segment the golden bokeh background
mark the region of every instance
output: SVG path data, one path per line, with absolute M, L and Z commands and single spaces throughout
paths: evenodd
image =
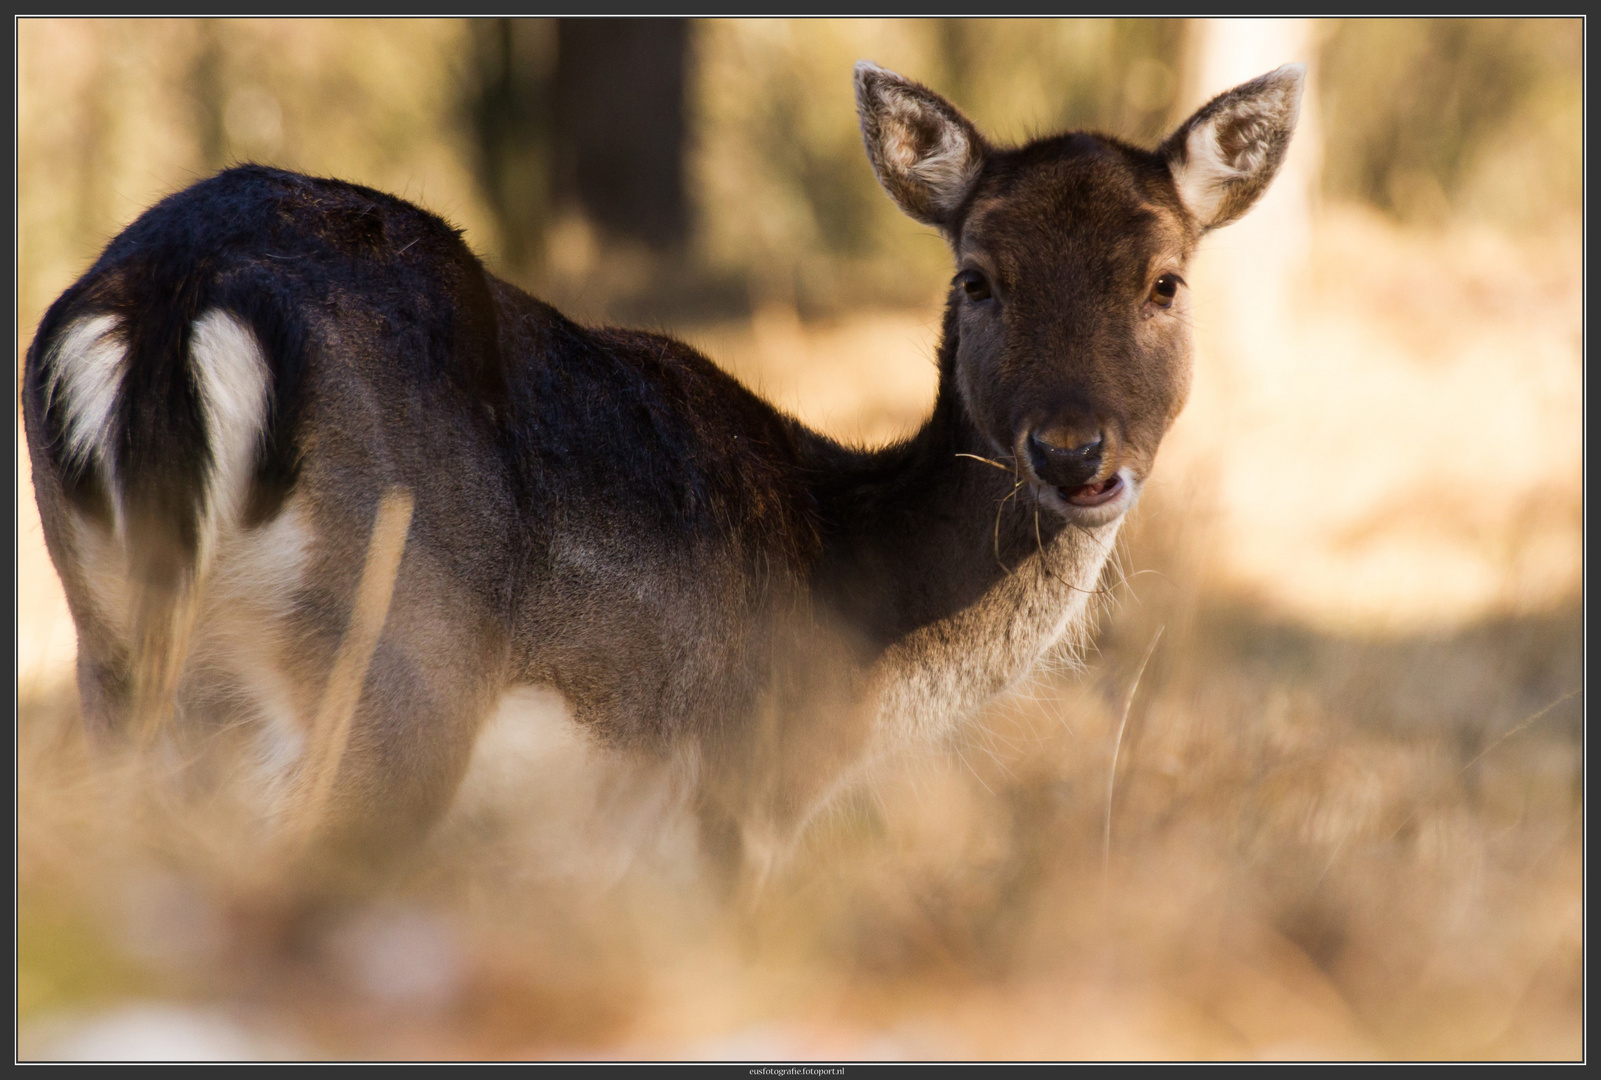
M 18 22 L 18 366 L 42 311 L 143 208 L 234 160 L 252 160 L 353 180 L 410 198 L 456 223 L 492 269 L 580 317 L 666 327 L 806 421 L 843 438 L 876 443 L 916 428 L 934 396 L 933 351 L 949 259 L 938 236 L 901 216 L 876 187 L 856 130 L 849 67 L 865 57 L 934 86 L 998 140 L 1081 126 L 1151 144 L 1213 94 L 1291 59 L 1309 62 L 1310 88 L 1286 170 L 1250 217 L 1207 238 L 1193 271 L 1198 347 L 1194 393 L 1127 532 L 1120 582 L 1083 669 L 1049 672 L 997 707 L 966 743 L 896 767 L 820 826 L 759 917 L 729 920 L 706 899 L 670 838 L 630 857 L 593 835 L 607 765 L 570 733 L 521 747 L 525 772 L 498 777 L 484 760 L 416 873 L 290 952 L 251 943 L 248 893 L 218 855 L 229 842 L 190 808 L 153 803 L 147 776 L 91 766 L 76 732 L 72 626 L 39 533 L 18 424 L 19 1007 L 23 1057 L 192 1052 L 205 1056 L 776 1058 L 1577 1057 L 1581 1051 L 1582 29 L 1579 20 L 703 20 L 680 27 L 682 209 L 665 242 L 606 225 L 565 174 L 560 115 L 578 32 L 551 20 L 22 20 Z

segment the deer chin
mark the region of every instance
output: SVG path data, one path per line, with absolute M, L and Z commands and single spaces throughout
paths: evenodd
M 1033 485 L 1040 503 L 1056 512 L 1075 525 L 1093 527 L 1109 524 L 1119 519 L 1131 509 L 1138 496 L 1139 483 L 1128 469 L 1119 470 L 1103 481 L 1070 488 L 1062 488 L 1037 482 Z

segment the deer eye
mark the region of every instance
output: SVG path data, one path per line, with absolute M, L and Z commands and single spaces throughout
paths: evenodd
M 971 269 L 963 271 L 957 275 L 956 281 L 960 283 L 969 299 L 976 302 L 983 301 L 991 298 L 992 294 L 990 284 L 982 273 L 977 270 Z
M 1153 285 L 1148 297 L 1148 301 L 1161 308 L 1169 308 L 1173 304 L 1179 286 L 1184 280 L 1175 274 L 1168 273 L 1159 277 Z

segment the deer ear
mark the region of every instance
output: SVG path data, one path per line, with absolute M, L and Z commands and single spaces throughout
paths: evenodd
M 1282 163 L 1296 123 L 1305 79 L 1305 64 L 1288 64 L 1219 95 L 1199 110 L 1167 138 L 1158 151 L 1166 160 L 1183 205 L 1203 230 L 1220 227 L 1242 216 L 1266 189 Z
M 975 184 L 988 150 L 977 129 L 948 102 L 929 89 L 864 60 L 855 66 L 856 96 L 864 142 L 879 181 L 904 212 L 918 220 L 953 232 L 957 213 Z

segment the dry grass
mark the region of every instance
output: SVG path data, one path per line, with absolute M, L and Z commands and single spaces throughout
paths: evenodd
M 1570 1058 L 1581 1054 L 1582 803 L 1577 249 L 1516 246 L 1470 234 L 1401 236 L 1365 219 L 1328 215 L 1316 240 L 1322 287 L 1298 316 L 1284 367 L 1225 397 L 1215 350 L 1203 354 L 1194 401 L 1127 536 L 1124 565 L 1144 572 L 1119 587 L 1085 674 L 1048 673 L 996 708 L 965 743 L 905 762 L 837 807 L 755 914 L 727 917 L 695 877 L 687 836 L 670 821 L 633 847 L 601 844 L 605 831 L 627 836 L 647 778 L 609 768 L 569 734 L 522 747 L 538 771 L 499 776 L 482 760 L 462 805 L 405 878 L 288 936 L 274 922 L 271 890 L 250 882 L 250 843 L 233 829 L 225 791 L 197 809 L 151 781 L 152 766 L 90 762 L 77 732 L 54 595 L 23 486 L 18 867 L 21 1054 L 73 1053 L 131 1002 L 175 1002 L 189 1012 L 124 1014 L 151 1041 L 202 1028 L 243 1053 L 351 1057 L 1136 1058 Z M 930 312 L 803 328 L 769 312 L 753 326 L 693 328 L 688 336 L 799 413 L 844 435 L 877 440 L 914 423 L 932 392 Z

